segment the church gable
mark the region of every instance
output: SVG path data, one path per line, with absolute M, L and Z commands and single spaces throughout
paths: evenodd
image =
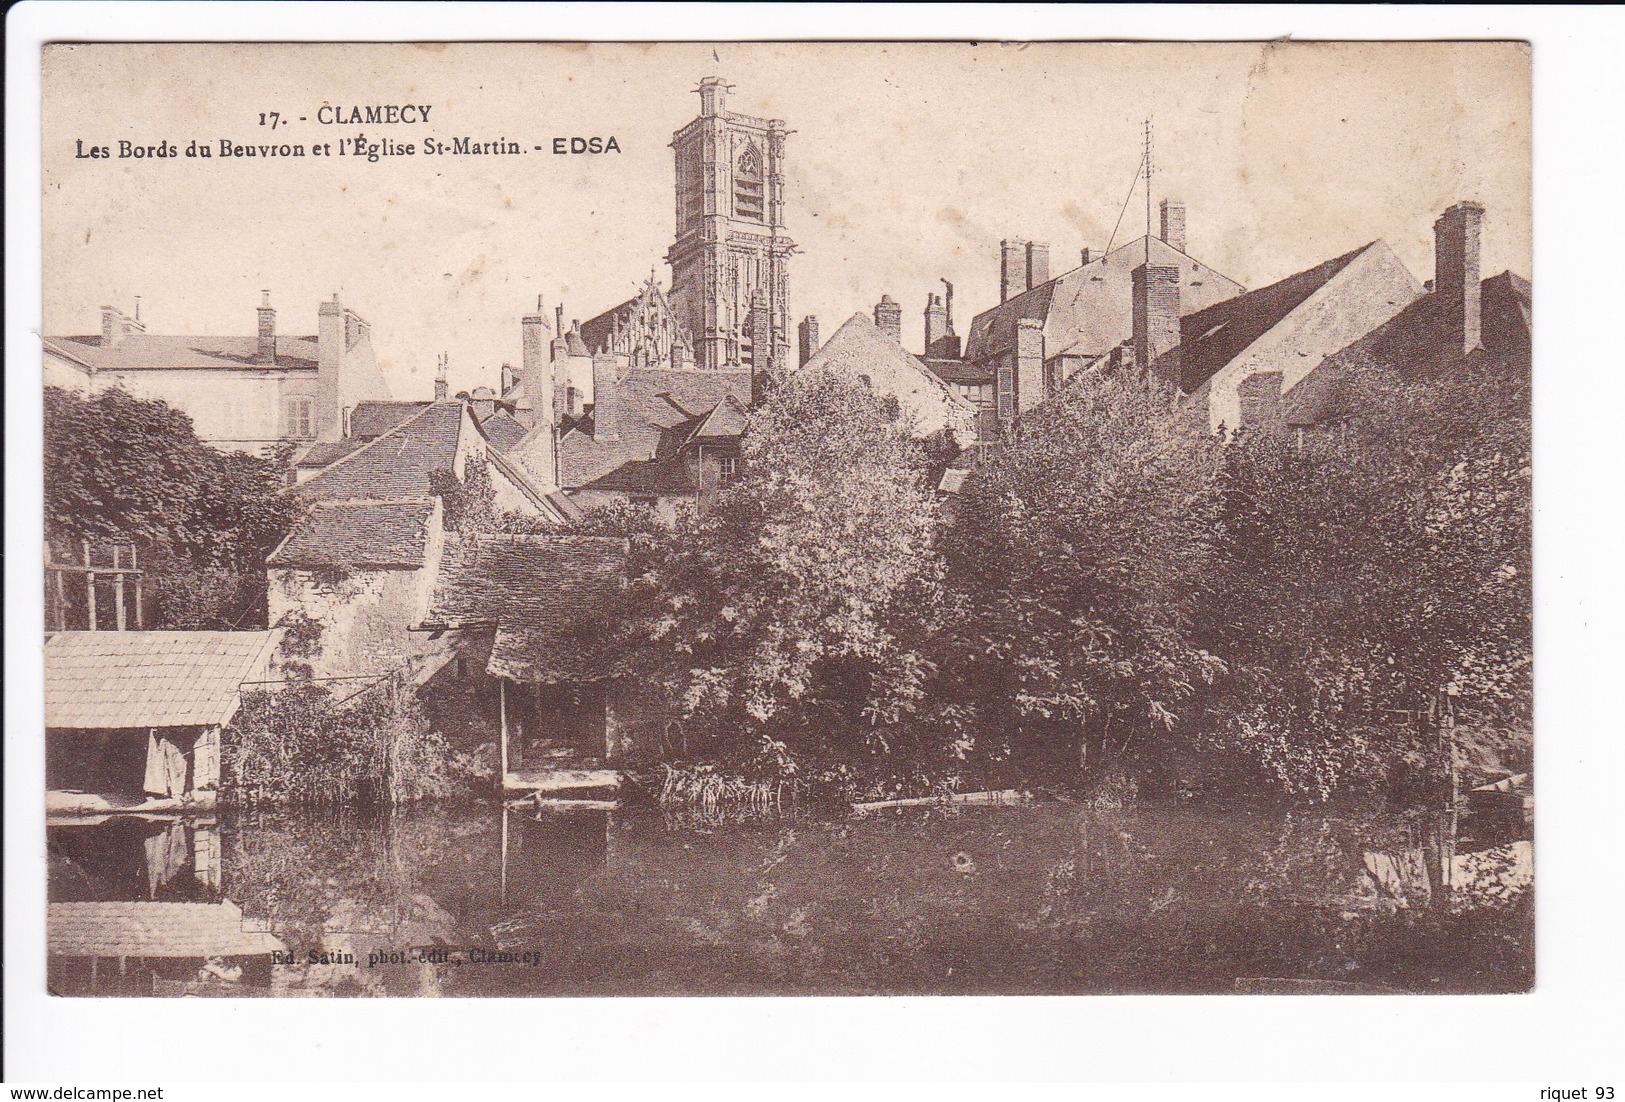
M 673 313 L 666 296 L 652 277 L 644 285 L 638 296 L 590 320 L 581 327 L 582 339 L 593 354 L 608 354 L 626 357 L 631 366 L 638 368 L 685 368 L 693 365 L 694 357 L 688 334 Z

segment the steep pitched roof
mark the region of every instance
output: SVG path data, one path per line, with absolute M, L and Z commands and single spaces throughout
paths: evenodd
M 916 380 L 920 387 L 968 414 L 976 407 L 958 393 L 889 335 L 878 328 L 867 314 L 859 312 L 847 320 L 800 370 L 831 368 L 856 374 L 873 376 L 877 368 L 889 367 L 905 378 Z
M 529 430 L 506 410 L 499 409 L 479 424 L 489 441 L 493 450 L 500 454 L 505 454 L 526 437 Z
M 495 627 L 496 636 L 488 668 L 493 674 L 522 681 L 596 680 L 618 672 L 604 650 L 608 640 L 601 619 L 625 582 L 628 542 L 599 536 L 505 535 L 448 541 L 425 628 Z
M 975 316 L 967 333 L 964 361 L 980 363 L 1015 346 L 1017 322 L 1026 317 L 1044 322 L 1047 358 L 1063 355 L 1092 356 L 1105 353 L 1131 334 L 1132 326 L 1130 285 L 1133 270 L 1149 257 L 1152 263 L 1178 265 L 1183 271 L 1182 309 L 1190 313 L 1243 292 L 1241 285 L 1155 237 L 1142 236 Z
M 722 440 L 737 439 L 746 431 L 748 417 L 748 408 L 732 394 L 727 394 L 700 423 L 688 438 L 693 441 Z
M 559 442 L 560 482 L 565 489 L 600 489 L 630 492 L 692 493 L 695 489 L 678 453 L 695 429 L 730 395 L 742 405 L 750 400 L 751 382 L 748 370 L 721 370 L 633 368 L 606 394 L 594 396 L 615 402 L 619 433 L 615 437 L 597 436 L 592 418 L 564 433 Z
M 294 488 L 293 492 L 306 499 L 358 499 L 362 500 L 421 499 L 431 495 L 431 472 L 452 469 L 461 436 L 464 407 L 462 401 L 450 400 L 431 403 L 376 439 L 335 462 L 310 479 Z
M 425 401 L 368 400 L 358 403 L 351 412 L 349 431 L 350 437 L 361 442 L 370 441 L 393 429 L 431 404 Z
M 244 929 L 241 909 L 228 899 L 219 903 L 124 902 L 54 903 L 48 905 L 47 926 L 48 953 L 53 956 L 100 957 L 196 958 L 258 956 L 286 949 L 285 944 L 271 933 Z
M 1182 318 L 1180 351 L 1181 385 L 1186 392 L 1194 390 L 1275 326 L 1313 294 L 1345 269 L 1354 259 L 1378 243 L 1373 242 L 1258 290 L 1247 292 Z
M 294 465 L 302 469 L 320 469 L 330 465 L 360 447 L 365 442 L 351 438 L 339 441 L 331 442 L 318 441 L 309 445 L 296 459 Z
M 103 347 L 101 336 L 46 336 L 44 345 L 99 371 L 193 368 L 264 370 L 270 365 L 257 362 L 258 342 L 256 336 L 179 336 L 131 333 L 111 347 Z M 318 363 L 316 336 L 277 336 L 275 343 L 277 368 L 315 370 Z
M 285 567 L 343 566 L 348 567 L 420 567 L 424 563 L 435 500 L 431 499 L 383 501 L 355 500 L 318 501 L 266 560 L 266 566 Z
M 271 631 L 218 632 L 192 631 L 58 632 L 45 643 L 45 725 L 54 728 L 111 728 L 216 725 L 227 723 L 239 704 L 239 686 L 262 671 L 282 632 Z
M 1286 394 L 1283 410 L 1288 424 L 1308 425 L 1350 414 L 1345 386 L 1350 371 L 1367 362 L 1402 372 L 1413 379 L 1448 369 L 1462 361 L 1462 353 L 1453 338 L 1455 332 L 1443 313 L 1437 291 L 1420 296 L 1381 327 L 1328 358 Z M 1508 270 L 1481 282 L 1481 337 L 1484 353 L 1527 375 L 1531 354 L 1531 284 Z

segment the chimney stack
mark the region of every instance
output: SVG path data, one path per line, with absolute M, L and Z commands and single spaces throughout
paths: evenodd
M 520 382 L 525 388 L 525 393 L 534 400 L 534 394 L 530 388 L 530 380 L 535 376 L 549 373 L 548 362 L 550 354 L 550 327 L 543 307 L 542 298 L 538 296 L 535 311 L 522 317 L 522 358 L 520 372 Z M 532 415 L 540 419 L 551 417 L 551 409 L 544 411 L 533 406 Z
M 1080 254 L 1081 264 L 1085 266 L 1091 263 L 1091 249 L 1086 246 L 1081 249 Z
M 102 318 L 102 348 L 114 348 L 132 333 L 145 333 L 144 325 L 136 318 L 132 319 L 115 307 L 105 305 L 101 308 Z
M 1186 253 L 1186 206 L 1180 202 L 1166 199 L 1161 202 L 1161 239 L 1172 248 L 1182 253 Z
M 274 364 L 276 360 L 275 311 L 270 302 L 270 291 L 266 288 L 262 293 L 262 301 L 258 309 L 257 341 L 255 362 L 262 364 Z
M 941 295 L 930 293 L 924 312 L 925 354 L 929 357 L 937 357 L 943 355 L 939 350 L 945 338 L 949 335 L 947 310 Z
M 1029 242 L 1026 246 L 1026 289 L 1031 289 L 1048 282 L 1050 278 L 1049 245 Z
M 753 293 L 750 303 L 748 321 L 750 343 L 750 365 L 753 405 L 764 400 L 767 381 L 775 365 L 773 361 L 773 338 L 770 312 L 767 297 L 763 289 L 759 287 Z
M 882 299 L 875 305 L 873 314 L 876 327 L 887 334 L 901 346 L 902 313 L 900 305 L 894 302 L 889 294 L 883 294 Z
M 348 347 L 346 311 L 335 292 L 332 299 L 321 303 L 318 310 L 318 369 L 313 430 L 318 441 L 335 442 L 341 438 L 342 426 L 341 409 L 341 377 Z
M 447 373 L 449 356 L 443 351 L 437 358 L 437 367 L 434 381 L 433 396 L 435 401 L 445 401 L 448 397 L 448 388 Z
M 799 324 L 798 330 L 799 344 L 799 366 L 805 366 L 813 357 L 820 346 L 818 321 L 815 316 L 808 315 Z
M 1017 413 L 1024 413 L 1047 397 L 1044 379 L 1045 342 L 1042 322 L 1035 318 L 1021 318 L 1017 320 L 1016 339 L 1016 362 L 1015 379 Z
M 593 384 L 593 439 L 615 440 L 620 438 L 618 387 L 623 364 L 630 366 L 629 359 L 622 354 L 603 353 L 591 357 Z
M 1179 358 L 1181 303 L 1180 296 L 1179 267 L 1172 265 L 1142 265 L 1132 271 L 1134 357 L 1136 368 L 1144 375 L 1154 371 L 1157 380 L 1178 386 L 1182 376 Z
M 1434 294 L 1452 342 L 1464 355 L 1482 346 L 1481 319 L 1480 247 L 1484 207 L 1476 202 L 1466 201 L 1455 204 L 1443 213 L 1434 225 L 1436 257 Z
M 1026 271 L 1025 241 L 1007 239 L 1001 242 L 1000 286 L 1001 290 L 1001 302 L 1006 301 L 1020 294 L 1024 289 Z

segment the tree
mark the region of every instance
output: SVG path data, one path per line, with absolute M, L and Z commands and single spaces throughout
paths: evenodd
M 870 389 L 844 373 L 826 369 L 796 372 L 780 380 L 751 413 L 742 449 L 743 470 L 701 518 L 687 518 L 645 557 L 635 593 L 643 602 L 644 653 L 696 729 L 709 733 L 714 756 L 782 773 L 810 762 L 886 770 L 930 754 L 912 741 L 934 667 L 923 641 L 934 635 L 940 600 L 940 565 L 931 543 L 935 509 L 922 450 Z
M 1193 631 L 1220 535 L 1214 477 L 1220 446 L 1201 420 L 1173 408 L 1172 396 L 1124 373 L 1106 374 L 1082 373 L 1054 397 L 1025 414 L 1014 437 L 967 481 L 944 545 L 950 584 L 967 608 L 958 625 L 961 685 L 993 712 L 982 719 L 1024 728 L 1030 753 L 1065 749 L 1095 767 L 1187 718 L 1182 704 L 1224 668 L 1219 658 L 1194 643 Z
M 140 400 L 117 388 L 86 398 L 54 388 L 45 388 L 45 538 L 61 553 L 72 554 L 79 541 L 133 543 L 140 549 L 152 599 L 155 625 L 190 628 L 242 626 L 263 617 L 264 558 L 289 531 L 294 504 L 283 493 L 286 452 L 266 457 L 216 451 L 196 437 L 189 416 L 161 401 Z
M 1234 673 L 1210 703 L 1209 726 L 1216 746 L 1237 753 L 1285 788 L 1324 796 L 1352 782 L 1401 788 L 1444 780 L 1450 761 L 1446 724 L 1457 709 L 1465 718 L 1526 725 L 1530 691 L 1531 645 L 1528 379 L 1482 356 L 1427 377 L 1408 376 L 1391 365 L 1356 363 L 1347 382 L 1352 419 L 1334 432 L 1310 431 L 1303 444 L 1276 425 L 1249 430 L 1227 449 L 1222 484 L 1229 541 L 1205 619 L 1207 643 L 1227 658 Z

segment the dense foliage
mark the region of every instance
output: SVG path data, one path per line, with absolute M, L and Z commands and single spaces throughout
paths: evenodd
M 943 543 L 951 583 L 966 609 L 956 626 L 960 685 L 983 704 L 984 718 L 1009 732 L 1026 755 L 1101 764 L 1149 738 L 1164 736 L 1186 714 L 1185 703 L 1225 668 L 1222 659 L 1196 644 L 1194 627 L 1221 539 L 1214 479 L 1221 446 L 1196 419 L 1174 410 L 1172 396 L 1123 374 L 1083 376 L 1025 417 L 1018 434 L 967 482 Z
M 940 564 L 932 545 L 935 512 L 924 452 L 892 409 L 854 376 L 815 369 L 782 378 L 750 416 L 740 477 L 644 555 L 636 595 L 643 599 L 644 654 L 704 747 L 762 772 L 790 773 L 811 768 L 858 774 L 895 769 L 929 770 L 950 753 L 927 720 L 928 686 L 938 668 L 930 649 L 940 637 Z
M 80 542 L 134 544 L 140 553 L 150 603 L 147 626 L 192 629 L 261 626 L 264 618 L 264 558 L 290 529 L 293 505 L 282 492 L 286 455 L 263 457 L 215 450 L 197 438 L 188 415 L 161 402 L 138 399 L 116 388 L 88 398 L 46 387 L 44 404 L 45 536 L 57 556 L 78 558 Z
M 390 680 L 338 698 L 326 687 L 308 682 L 294 683 L 274 692 L 247 692 L 223 742 L 226 749 L 224 790 L 241 800 L 328 805 L 398 803 L 450 793 L 455 783 L 450 770 L 451 754 L 441 735 L 430 727 L 414 694 Z

